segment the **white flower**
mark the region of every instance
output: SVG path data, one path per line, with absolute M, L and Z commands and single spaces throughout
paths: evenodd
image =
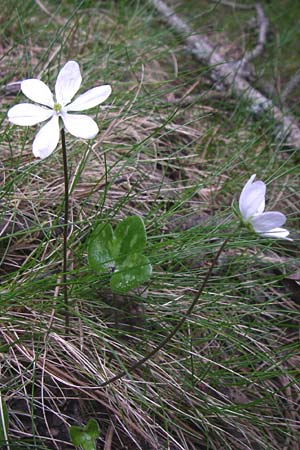
M 239 199 L 239 207 L 244 225 L 251 228 L 257 233 L 266 237 L 279 238 L 290 240 L 287 236 L 289 235 L 289 231 L 283 228 L 279 228 L 286 222 L 286 216 L 280 212 L 274 211 L 270 211 L 264 212 L 265 204 L 266 184 L 262 181 L 253 181 L 257 175 L 253 174 L 244 186 Z
M 85 115 L 73 115 L 68 112 L 73 112 L 82 111 L 96 106 L 105 101 L 111 93 L 111 89 L 110 85 L 105 85 L 92 88 L 71 102 L 72 99 L 79 89 L 82 80 L 79 66 L 77 62 L 73 61 L 69 61 L 63 66 L 58 75 L 55 86 L 55 97 L 51 92 L 47 85 L 39 79 L 30 79 L 24 80 L 21 84 L 21 89 L 24 95 L 31 100 L 45 106 L 39 106 L 35 104 L 26 103 L 22 103 L 12 107 L 8 112 L 8 117 L 9 121 L 17 125 L 26 126 L 34 125 L 44 121 L 50 119 L 39 131 L 36 136 L 33 143 L 33 153 L 36 157 L 45 158 L 53 152 L 58 144 L 60 127 L 59 122 L 59 116 L 62 119 L 64 128 L 75 137 L 86 139 L 91 139 L 95 137 L 99 130 L 95 121 L 91 118 Z

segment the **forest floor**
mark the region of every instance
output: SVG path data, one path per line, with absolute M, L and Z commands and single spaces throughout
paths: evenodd
M 0 439 L 3 449 L 75 449 L 69 434 L 71 425 L 85 426 L 89 419 L 97 420 L 101 432 L 96 444 L 82 450 L 300 450 L 300 439 L 299 248 L 299 148 L 286 143 L 272 114 L 254 115 L 247 102 L 212 77 L 211 67 L 194 59 L 186 50 L 185 40 L 165 23 L 150 1 L 83 1 L 27 0 L 3 0 L 1 5 L 0 20 L 1 125 L 0 134 L 0 254 L 1 306 L 0 337 L 1 359 Z M 103 84 L 111 84 L 112 94 L 101 106 L 90 111 L 101 131 L 89 142 L 66 133 L 70 184 L 70 227 L 68 239 L 68 283 L 70 324 L 66 334 L 62 273 L 62 220 L 64 204 L 64 177 L 60 145 L 46 160 L 35 159 L 31 146 L 38 127 L 20 127 L 7 122 L 7 110 L 16 103 L 27 102 L 17 83 L 26 78 L 41 78 L 52 90 L 60 68 L 70 59 L 79 62 L 83 80 L 79 93 Z M 293 0 L 261 2 L 269 27 L 263 52 L 250 63 L 247 81 L 299 124 L 300 111 L 298 73 L 300 66 L 299 26 L 300 4 Z M 130 215 L 142 216 L 148 236 L 145 252 L 154 269 L 148 283 L 126 294 L 113 294 L 107 278 L 96 273 L 88 266 L 87 247 L 92 232 L 99 223 L 110 223 L 113 227 Z M 258 30 L 252 1 L 241 1 L 240 7 L 233 7 L 234 2 L 201 0 L 168 2 L 195 32 L 208 36 L 216 52 L 229 61 L 239 59 L 256 44 Z M 234 213 L 241 190 L 252 174 L 267 184 L 267 209 L 284 212 L 293 241 L 263 238 L 243 228 L 234 233 L 238 220 Z M 134 370 L 129 368 L 159 345 L 188 311 L 222 243 L 232 234 L 208 280 L 195 307 L 176 334 L 155 355 Z M 102 387 L 106 381 L 124 371 L 126 375 Z

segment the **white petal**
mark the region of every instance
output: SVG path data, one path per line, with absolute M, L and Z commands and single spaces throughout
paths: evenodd
M 77 62 L 73 61 L 68 61 L 63 67 L 60 71 L 57 78 L 55 86 L 56 101 L 62 106 L 64 106 L 69 103 L 78 90 L 81 84 L 82 79 L 80 72 L 80 68 Z
M 43 159 L 50 155 L 55 149 L 58 143 L 59 139 L 59 118 L 55 114 L 49 122 L 40 129 L 34 140 L 32 150 L 33 148 L 33 153 L 35 157 L 39 157 Z
M 21 82 L 21 89 L 24 95 L 28 97 L 29 99 L 33 101 L 53 108 L 54 104 L 53 96 L 50 90 L 46 84 L 40 80 L 36 79 L 28 79 Z
M 261 233 L 262 236 L 274 238 L 278 238 L 285 239 L 291 241 L 294 239 L 286 237 L 290 234 L 288 230 L 281 228 L 275 228 L 273 229 L 272 229 L 267 232 Z
M 103 102 L 108 98 L 111 93 L 111 85 L 104 85 L 97 87 L 93 88 L 81 95 L 70 104 L 66 108 L 67 111 L 81 111 L 89 109 L 98 105 Z
M 251 219 L 251 223 L 255 231 L 259 233 L 263 232 L 267 232 L 284 224 L 286 220 L 286 216 L 280 212 L 274 211 L 269 211 L 271 212 L 267 212 L 260 214 L 254 215 Z
M 66 130 L 71 134 L 76 137 L 87 139 L 91 139 L 95 137 L 99 130 L 97 125 L 95 121 L 91 118 L 85 115 L 75 115 L 64 113 L 62 117 Z
M 28 103 L 23 103 L 13 106 L 8 112 L 8 117 L 9 121 L 17 125 L 26 126 L 30 126 L 44 121 L 50 118 L 53 114 L 53 110 L 47 109 L 41 106 L 36 105 Z
M 239 200 L 239 208 L 242 215 L 245 220 L 247 220 L 255 214 L 263 212 L 265 207 L 265 200 L 266 186 L 264 182 L 260 181 L 253 182 L 256 176 L 254 173 L 250 178 L 244 187 L 241 193 Z

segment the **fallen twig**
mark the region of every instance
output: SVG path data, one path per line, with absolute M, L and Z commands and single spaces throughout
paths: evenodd
M 276 136 L 285 139 L 288 145 L 300 148 L 300 130 L 296 122 L 295 118 L 285 113 L 275 106 L 271 100 L 266 97 L 259 91 L 251 86 L 249 82 L 236 71 L 236 63 L 229 63 L 220 56 L 209 41 L 208 36 L 201 34 L 195 34 L 188 24 L 183 20 L 169 7 L 161 0 L 152 0 L 153 5 L 170 27 L 185 38 L 186 48 L 199 62 L 207 64 L 211 66 L 212 77 L 216 80 L 221 82 L 231 90 L 233 94 L 244 98 L 249 104 L 249 109 L 256 114 L 261 114 L 267 112 L 272 114 L 276 122 L 281 128 L 280 133 Z M 260 28 L 260 37 L 258 46 L 254 50 L 254 54 L 258 52 L 261 47 L 264 36 L 266 32 L 266 23 Z
M 236 1 L 224 0 L 213 0 L 214 2 L 215 3 L 220 4 L 225 6 L 229 6 L 235 9 L 248 10 L 249 10 L 253 9 L 253 5 L 247 5 L 239 3 L 234 2 Z
M 262 54 L 266 43 L 267 34 L 268 30 L 269 22 L 267 18 L 264 13 L 264 10 L 260 4 L 256 4 L 255 7 L 257 15 L 256 20 L 259 29 L 258 34 L 258 41 L 256 45 L 252 50 L 245 52 L 243 56 L 239 59 L 235 61 L 230 62 L 232 67 L 232 71 L 244 78 L 248 79 L 251 75 L 251 67 L 249 63 Z
M 283 91 L 281 96 L 281 100 L 284 102 L 289 95 L 297 86 L 300 82 L 300 69 L 297 70 L 297 71 L 290 80 Z
M 264 11 L 261 5 L 257 3 L 256 7 L 257 17 L 257 22 L 259 29 L 258 38 L 258 42 L 256 46 L 250 51 L 246 52 L 242 59 L 243 64 L 244 63 L 249 62 L 254 59 L 261 55 L 264 49 L 264 47 L 266 43 L 266 39 L 268 30 L 269 22 L 266 16 L 265 17 Z

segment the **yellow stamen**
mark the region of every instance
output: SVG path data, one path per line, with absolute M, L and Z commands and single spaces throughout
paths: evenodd
M 62 107 L 59 103 L 55 103 L 54 106 L 54 108 L 53 108 L 56 113 L 59 114 L 61 111 Z

